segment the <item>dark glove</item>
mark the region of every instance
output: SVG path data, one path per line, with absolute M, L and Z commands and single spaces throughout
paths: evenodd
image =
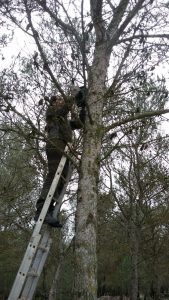
M 86 114 L 86 112 L 85 107 L 82 107 L 79 114 L 79 117 L 82 123 L 85 124 Z
M 85 86 L 82 86 L 75 96 L 75 101 L 78 107 L 80 107 L 84 108 L 86 104 L 86 98 L 87 90 Z

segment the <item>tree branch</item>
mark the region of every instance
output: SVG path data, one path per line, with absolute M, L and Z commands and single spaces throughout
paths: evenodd
M 110 39 L 109 44 L 110 50 L 115 43 L 116 45 L 116 42 L 121 34 L 125 31 L 124 30 L 131 21 L 142 7 L 142 4 L 146 1 L 144 0 L 139 0 L 137 3 L 129 13 L 128 15 L 120 27 L 120 28 L 115 31 L 114 32 L 113 27 L 119 25 L 120 22 L 126 9 L 127 5 L 130 2 L 126 0 L 121 0 L 121 2 L 118 7 L 118 11 L 115 13 L 120 15 L 115 16 L 112 21 L 110 25 L 109 24 L 108 33 L 109 33 L 111 38 Z M 115 24 L 118 23 L 117 25 Z
M 13 106 L 8 102 L 7 101 L 9 109 L 12 111 L 28 124 L 30 125 L 32 129 L 38 136 L 43 138 L 44 141 L 47 141 L 47 139 L 46 135 L 39 130 L 33 123 L 30 118 L 26 117 L 21 113 Z M 77 170 L 79 169 L 79 167 L 76 162 L 72 157 L 72 156 L 66 153 L 63 154 L 70 160 Z M 53 142 L 53 144 L 56 148 L 57 147 L 56 143 Z M 74 153 L 71 151 L 71 147 L 69 147 L 71 153 Z M 25 138 L 26 140 L 26 137 Z M 52 141 L 51 142 L 52 144 Z
M 48 13 L 53 20 L 58 24 L 63 31 L 67 33 L 71 33 L 76 39 L 81 49 L 82 44 L 81 46 L 81 39 L 78 33 L 74 27 L 68 14 L 66 10 L 63 5 L 60 4 L 65 12 L 70 24 L 68 24 L 64 22 L 59 18 L 58 19 L 57 15 L 50 10 L 43 1 L 37 0 L 35 1 L 42 7 L 44 11 Z
M 90 0 L 91 9 L 91 13 L 94 25 L 98 25 L 96 24 L 101 21 L 101 22 L 103 21 L 102 16 L 102 10 L 103 0 Z
M 67 99 L 67 98 L 59 83 L 56 79 L 50 67 L 45 54 L 41 45 L 39 41 L 39 38 L 38 33 L 35 29 L 33 25 L 31 17 L 31 13 L 29 9 L 27 4 L 27 0 L 24 0 L 25 7 L 28 19 L 29 24 L 33 34 L 33 36 L 39 51 L 41 55 L 41 57 L 43 61 L 46 72 L 47 71 L 55 85 L 65 101 L 66 103 Z
M 115 12 L 115 8 L 116 9 L 114 5 L 111 3 L 111 0 L 106 0 L 106 1 L 109 5 L 113 12 Z
M 132 40 L 131 40 L 125 51 L 124 56 L 123 56 L 118 68 L 118 69 L 114 77 L 113 81 L 111 85 L 107 91 L 105 95 L 106 98 L 109 94 L 110 96 L 111 91 L 115 91 L 114 90 L 118 81 L 118 79 L 121 73 L 121 71 L 123 67 L 124 63 L 128 56 L 129 56 L 132 43 Z
M 133 121 L 142 119 L 151 117 L 155 116 L 159 116 L 164 114 L 169 113 L 169 109 L 164 109 L 166 110 L 162 110 L 147 112 L 145 112 L 141 114 L 137 114 L 134 116 L 127 118 L 124 119 L 120 121 L 116 122 L 111 125 L 108 126 L 104 128 L 104 132 L 108 132 L 109 130 L 119 126 L 122 125 L 129 123 Z
M 146 0 L 139 0 L 137 4 L 134 7 L 129 13 L 127 17 L 124 21 L 120 27 L 118 31 L 118 32 L 119 37 L 120 35 L 131 21 L 139 11 L 142 7 L 142 6 L 145 1 Z
M 83 71 L 84 85 L 86 88 L 86 81 L 85 66 L 87 61 L 86 60 L 86 42 L 85 35 L 84 20 L 84 14 L 83 16 L 84 8 L 84 0 L 82 0 L 81 3 L 81 18 L 82 34 L 82 38 L 83 36 L 82 43 L 82 48 L 81 46 L 82 54 L 82 58 L 83 62 L 82 67 Z
M 103 0 L 90 0 L 91 14 L 92 19 L 95 30 L 96 36 L 96 43 L 99 43 L 104 41 L 105 39 L 106 30 L 104 24 L 104 22 L 102 16 L 102 12 Z
M 125 11 L 129 2 L 129 0 L 121 0 L 118 6 L 118 7 L 115 8 L 114 16 L 113 16 L 112 20 L 109 25 L 107 31 L 110 37 L 114 34 L 115 30 L 117 29 L 119 24 L 121 21 Z
M 150 38 L 165 38 L 169 39 L 169 34 L 139 34 L 141 35 L 137 35 L 130 37 L 118 40 L 115 44 L 116 45 L 118 44 L 127 42 L 135 39 Z

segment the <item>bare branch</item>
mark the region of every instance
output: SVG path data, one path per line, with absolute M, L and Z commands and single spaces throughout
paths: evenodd
M 146 0 L 139 0 L 134 7 L 129 13 L 127 17 L 123 23 L 120 27 L 118 31 L 119 31 L 119 35 L 120 35 L 131 21 L 139 11 L 142 7 L 142 6 L 145 1 Z
M 115 10 L 113 18 L 109 25 L 108 29 L 107 30 L 110 37 L 113 35 L 114 35 L 114 33 L 117 29 L 119 24 L 121 21 L 125 11 L 129 2 L 129 0 L 121 0 L 118 6 Z
M 18 20 L 12 15 L 10 11 L 6 8 L 6 17 L 10 20 L 20 29 L 25 33 L 31 37 L 33 37 L 33 35 L 32 34 L 28 32 L 28 30 L 22 27 L 20 22 L 18 22 Z
M 8 102 L 7 101 L 10 110 L 12 111 L 24 121 L 25 121 L 26 124 L 30 125 L 32 129 L 38 136 L 43 138 L 44 141 L 48 140 L 47 139 L 46 135 L 39 130 L 34 124 L 29 117 L 24 117 L 26 116 L 21 113 L 13 106 Z M 77 170 L 79 169 L 79 167 L 75 161 L 72 157 L 72 156 L 66 153 L 64 155 L 70 160 Z M 71 151 L 71 146 L 69 146 L 70 153 L 74 154 L 73 153 L 72 149 Z M 26 137 L 23 132 L 22 134 L 25 138 L 26 140 Z M 57 146 L 54 142 L 55 147 Z
M 118 44 L 127 42 L 135 39 L 150 38 L 164 38 L 169 39 L 169 34 L 139 34 L 141 35 L 137 35 L 130 37 L 118 40 L 117 41 L 115 44 L 117 45 Z
M 42 47 L 39 41 L 39 37 L 38 34 L 33 25 L 31 17 L 31 13 L 29 9 L 27 4 L 27 0 L 24 0 L 25 7 L 28 19 L 29 24 L 33 34 L 33 36 L 39 51 L 41 55 L 42 59 L 44 63 L 45 70 L 47 71 L 55 85 L 62 96 L 64 99 L 66 103 L 67 99 L 59 83 L 56 79 L 50 67 L 47 59 Z
M 102 12 L 103 0 L 90 0 L 91 11 L 91 15 L 92 19 L 96 34 L 96 43 L 99 43 L 104 41 L 105 39 L 106 30 L 104 24 L 102 16 Z
M 129 123 L 133 121 L 142 119 L 151 117 L 155 116 L 159 116 L 164 114 L 169 113 L 169 109 L 164 109 L 166 110 L 162 110 L 147 112 L 145 112 L 141 114 L 137 114 L 134 116 L 132 116 L 128 118 L 126 118 L 120 121 L 116 122 L 111 125 L 108 126 L 104 128 L 104 132 L 108 132 L 109 130 L 119 126 L 122 125 Z
M 115 7 L 111 2 L 111 0 L 107 0 L 107 2 L 111 8 L 114 13 L 115 11 L 116 8 Z
M 124 30 L 131 21 L 139 11 L 142 7 L 142 6 L 145 1 L 146 0 L 139 0 L 137 3 L 129 13 L 128 15 L 118 30 L 117 28 L 117 24 L 118 26 L 120 22 L 126 9 L 127 5 L 129 1 L 125 0 L 121 0 L 121 1 L 118 7 L 118 10 L 114 16 L 114 17 L 108 28 L 108 34 L 110 35 L 109 48 L 110 46 L 110 50 L 115 43 L 116 45 L 116 42 L 121 34 L 122 34 Z M 116 31 L 114 30 L 114 26 L 116 30 L 117 29 Z M 118 15 L 117 13 L 118 11 Z
M 90 0 L 91 9 L 91 13 L 93 20 L 94 24 L 98 23 L 98 20 L 99 22 L 102 21 L 102 10 L 103 0 Z
M 86 47 L 85 33 L 84 22 L 84 14 L 83 16 L 84 8 L 84 0 L 82 0 L 81 3 L 81 18 L 82 34 L 83 37 L 82 42 L 82 53 L 83 65 L 82 63 L 83 72 L 84 84 L 86 87 L 86 76 L 85 72 L 86 58 L 86 51 L 85 53 Z
M 105 97 L 111 93 L 111 90 L 112 92 L 115 88 L 119 77 L 121 73 L 121 71 L 123 67 L 124 63 L 128 56 L 129 56 L 132 43 L 132 40 L 131 40 L 129 45 L 127 47 L 123 57 L 120 63 L 117 71 L 114 78 L 112 83 L 108 90 L 107 91 L 105 95 Z
M 73 25 L 69 16 L 66 10 L 63 5 L 60 4 L 62 7 L 69 21 L 69 24 L 66 23 L 61 20 L 61 19 L 57 17 L 57 15 L 50 10 L 43 1 L 37 0 L 35 1 L 42 7 L 44 11 L 48 13 L 53 20 L 55 20 L 55 21 L 62 30 L 67 33 L 71 33 L 76 39 L 81 49 L 81 39 L 78 33 Z

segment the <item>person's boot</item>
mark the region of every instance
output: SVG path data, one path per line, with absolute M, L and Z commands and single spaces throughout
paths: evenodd
M 60 224 L 60 222 L 55 219 L 52 215 L 53 211 L 51 210 L 49 210 L 46 215 L 44 221 L 44 223 L 56 228 L 62 228 L 62 224 Z M 34 219 L 36 223 L 38 219 L 41 212 L 41 209 L 36 208 L 38 209 L 36 210 L 34 218 Z
M 49 207 L 47 215 L 46 214 L 45 222 L 50 225 L 54 227 L 62 228 L 64 226 L 58 221 L 57 220 L 53 215 L 55 207 L 53 204 L 53 202 L 52 202 Z M 53 224 L 53 223 L 56 225 L 55 227 Z
M 62 228 L 63 227 L 61 223 L 54 218 L 50 212 L 47 212 L 46 216 L 44 220 L 44 224 L 45 223 L 53 227 L 60 228 Z

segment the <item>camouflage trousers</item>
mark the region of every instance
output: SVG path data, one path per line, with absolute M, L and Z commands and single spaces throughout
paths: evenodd
M 46 152 L 48 163 L 48 172 L 46 178 L 44 182 L 40 196 L 36 204 L 36 208 L 39 210 L 43 209 L 42 208 L 53 180 L 57 169 L 63 154 L 66 144 L 62 141 L 60 140 L 57 144 L 57 148 L 53 147 L 49 144 L 47 142 L 46 148 Z M 67 160 L 58 184 L 56 189 L 51 203 L 50 208 L 52 210 L 55 200 L 60 194 L 63 188 L 64 184 L 64 179 L 66 178 L 68 171 L 69 163 L 68 158 Z

